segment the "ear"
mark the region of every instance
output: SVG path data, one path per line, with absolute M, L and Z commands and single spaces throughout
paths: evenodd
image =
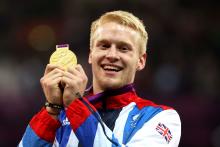
M 145 66 L 147 57 L 147 53 L 142 54 L 139 58 L 139 60 L 137 66 L 137 71 L 138 71 L 142 70 Z
M 90 50 L 88 59 L 88 63 L 91 64 L 92 62 L 92 52 L 90 48 Z

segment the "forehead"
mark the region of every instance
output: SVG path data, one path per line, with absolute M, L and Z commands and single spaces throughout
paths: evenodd
M 115 41 L 123 41 L 129 43 L 133 45 L 135 45 L 137 44 L 139 39 L 140 39 L 140 34 L 136 31 L 129 27 L 121 25 L 117 23 L 113 22 L 107 22 L 109 23 L 105 23 L 99 26 L 95 32 L 93 37 L 94 41 L 97 41 L 101 39 L 110 40 L 108 39 Z

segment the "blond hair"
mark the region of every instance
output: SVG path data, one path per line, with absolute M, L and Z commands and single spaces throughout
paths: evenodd
M 145 29 L 145 27 L 142 21 L 131 13 L 124 11 L 118 10 L 120 11 L 114 11 L 108 12 L 104 14 L 99 18 L 93 22 L 92 21 L 90 36 L 90 49 L 92 49 L 93 45 L 94 33 L 97 29 L 99 27 L 103 24 L 107 22 L 115 22 L 121 25 L 129 27 L 138 32 L 139 32 L 140 36 L 141 36 L 140 45 L 140 54 L 144 54 L 146 51 L 147 42 L 148 38 L 148 35 Z

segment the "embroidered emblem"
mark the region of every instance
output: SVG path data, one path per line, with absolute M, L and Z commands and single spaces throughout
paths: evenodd
M 70 121 L 69 123 L 67 116 L 62 122 L 62 126 L 69 125 L 70 125 Z
M 133 116 L 133 119 L 132 117 L 133 121 L 136 121 L 140 114 L 136 114 L 138 115 Z
M 156 127 L 156 131 L 165 138 L 166 142 L 169 144 L 170 140 L 171 142 L 172 136 L 170 129 L 163 124 L 162 123 L 158 123 L 158 125 Z
M 135 128 L 137 123 L 137 121 L 139 118 L 140 114 L 135 115 L 133 116 L 131 121 L 130 121 L 132 129 L 133 128 Z

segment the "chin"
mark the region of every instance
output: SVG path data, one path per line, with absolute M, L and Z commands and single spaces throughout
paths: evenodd
M 110 89 L 116 89 L 121 87 L 124 86 L 122 83 L 114 81 L 109 80 L 105 80 L 107 81 L 103 82 L 103 86 L 105 90 Z

